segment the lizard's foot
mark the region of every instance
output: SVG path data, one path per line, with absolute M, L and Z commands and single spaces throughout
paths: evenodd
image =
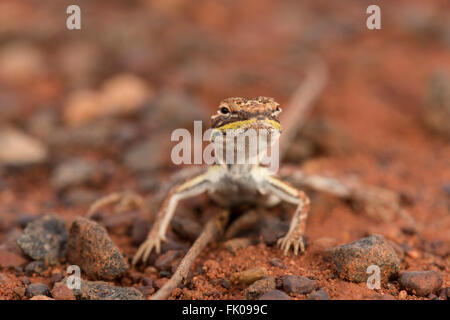
M 91 218 L 95 212 L 96 212 L 102 207 L 112 204 L 114 204 L 114 212 L 121 212 L 135 209 L 139 210 L 143 210 L 145 206 L 145 202 L 143 198 L 139 195 L 135 193 L 131 192 L 124 192 L 122 193 L 113 193 L 106 196 L 102 197 L 94 202 L 90 207 L 86 216 L 87 218 Z
M 158 234 L 153 234 L 151 233 L 148 237 L 146 241 L 141 244 L 138 250 L 133 258 L 132 265 L 135 266 L 139 261 L 146 262 L 149 256 L 153 249 L 155 249 L 155 252 L 159 254 L 161 250 L 161 242 L 164 242 L 168 240 L 165 237 Z
M 304 253 L 305 249 L 305 245 L 304 241 L 303 236 L 302 234 L 288 233 L 287 235 L 281 238 L 276 242 L 279 247 L 284 253 L 286 256 L 292 246 L 293 248 L 294 254 L 297 255 L 299 251 Z

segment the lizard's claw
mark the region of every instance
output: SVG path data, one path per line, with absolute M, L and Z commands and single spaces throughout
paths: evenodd
M 155 249 L 155 252 L 159 254 L 161 250 L 161 242 L 163 242 L 167 240 L 165 237 L 158 234 L 150 234 L 146 241 L 141 244 L 138 250 L 133 258 L 132 265 L 135 266 L 139 261 L 146 262 L 149 256 L 153 249 Z
M 296 235 L 293 233 L 288 233 L 287 235 L 281 238 L 277 241 L 277 244 L 282 251 L 283 251 L 284 255 L 287 255 L 292 245 L 294 253 L 296 255 L 297 255 L 299 251 L 304 253 L 305 249 L 305 245 L 303 237 L 303 235 Z

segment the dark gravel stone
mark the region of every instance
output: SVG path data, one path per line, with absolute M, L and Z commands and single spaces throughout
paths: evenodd
M 442 188 L 443 192 L 448 196 L 450 196 L 450 183 L 447 183 L 443 185 Z
M 250 239 L 246 238 L 236 238 L 228 240 L 224 243 L 224 247 L 229 251 L 233 253 L 236 253 L 239 249 L 243 249 L 249 247 L 252 243 L 252 241 Z
M 23 251 L 34 260 L 41 260 L 51 264 L 55 264 L 65 256 L 68 233 L 63 219 L 56 215 L 52 214 L 38 219 L 28 224 L 23 233 L 17 240 L 18 244 Z
M 278 239 L 286 234 L 289 229 L 289 222 L 285 222 L 277 219 L 271 219 L 271 220 L 264 222 L 262 227 L 260 230 L 260 235 L 265 243 L 270 246 L 275 245 Z
M 317 283 L 313 280 L 309 279 L 305 277 L 292 275 L 288 275 L 284 277 L 283 282 L 283 287 L 286 292 L 289 293 L 303 294 L 307 294 L 315 290 L 319 289 L 319 287 Z
M 263 295 L 264 294 L 273 290 L 275 290 L 275 279 L 272 277 L 267 277 L 256 281 L 248 287 L 245 291 L 245 295 L 246 299 L 256 299 Z
M 151 295 L 154 292 L 153 287 L 139 286 L 135 288 L 145 296 Z
M 29 299 L 30 298 L 34 296 L 41 295 L 49 296 L 50 295 L 50 291 L 47 285 L 43 283 L 35 283 L 28 285 L 28 286 L 26 290 L 26 295 Z
M 27 277 L 22 277 L 20 281 L 23 283 L 21 284 L 27 285 L 31 283 L 30 279 Z
M 26 275 L 30 276 L 34 274 L 38 275 L 42 275 L 43 272 L 47 270 L 47 267 L 44 262 L 40 261 L 34 261 L 25 266 L 25 271 Z
M 112 285 L 109 283 L 101 281 L 81 281 L 81 290 L 74 289 L 74 293 L 78 299 L 87 300 L 143 300 L 143 294 L 138 290 L 132 287 L 120 287 Z
M 325 290 L 321 289 L 316 291 L 315 291 L 309 294 L 308 293 L 307 300 L 329 300 L 329 297 Z
M 52 284 L 62 281 L 63 277 L 64 278 L 63 274 L 59 273 L 56 273 L 51 276 L 50 280 Z
M 148 221 L 140 218 L 136 218 L 133 224 L 131 233 L 132 241 L 134 245 L 139 245 L 145 241 L 150 230 L 150 225 Z
M 202 230 L 202 226 L 194 220 L 189 218 L 183 217 L 175 217 L 172 219 L 171 226 L 173 231 L 181 237 L 191 241 L 195 241 L 198 237 Z
M 290 296 L 283 292 L 279 290 L 273 290 L 266 293 L 259 298 L 259 300 L 292 300 L 292 298 Z
M 67 257 L 70 262 L 79 266 L 85 272 L 88 277 L 96 279 L 113 279 L 125 272 L 129 267 L 127 262 L 122 255 L 119 250 L 112 241 L 103 227 L 92 221 L 79 216 L 73 223 L 70 230 L 67 248 Z
M 367 274 L 367 268 L 371 265 L 377 265 L 381 270 L 381 277 L 383 282 L 387 282 L 387 280 L 396 276 L 400 269 L 400 261 L 394 249 L 381 235 L 373 235 L 372 236 L 361 239 L 352 243 L 336 247 L 332 249 L 331 256 L 334 272 L 341 278 L 356 283 L 365 282 L 370 274 Z
M 450 300 L 450 287 L 445 287 L 447 288 L 442 288 L 439 292 L 439 299 L 444 300 Z
M 181 252 L 179 251 L 174 250 L 170 250 L 165 253 L 159 256 L 156 260 L 154 264 L 155 267 L 159 270 L 163 270 L 168 271 L 172 269 L 172 266 L 175 260 L 180 256 Z
M 399 281 L 400 285 L 408 291 L 418 296 L 428 296 L 429 294 L 437 292 L 441 287 L 443 283 L 443 279 L 437 271 L 404 271 L 400 276 Z
M 284 266 L 282 261 L 278 259 L 271 259 L 270 261 L 269 259 L 269 263 L 271 266 L 278 267 L 282 267 Z
M 137 218 L 137 212 L 130 211 L 132 212 L 127 212 L 117 213 L 112 215 L 108 215 L 104 220 L 102 218 L 102 223 L 110 233 L 119 234 L 123 235 L 128 233 L 131 228 L 132 228 L 134 220 Z
M 151 277 L 144 277 L 142 280 L 142 284 L 146 287 L 153 287 L 153 281 Z
M 227 289 L 229 288 L 231 284 L 229 280 L 225 278 L 222 278 L 221 281 L 222 288 L 223 287 Z
M 166 270 L 162 270 L 159 274 L 160 277 L 163 278 L 170 278 L 172 274 L 171 272 Z

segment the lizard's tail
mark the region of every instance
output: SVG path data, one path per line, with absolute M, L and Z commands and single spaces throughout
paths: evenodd
M 281 120 L 284 129 L 280 143 L 280 159 L 282 159 L 286 153 L 290 143 L 295 137 L 300 129 L 303 125 L 313 106 L 315 101 L 325 86 L 328 78 L 327 68 L 324 62 L 320 60 L 316 60 L 312 65 L 307 72 L 306 78 L 293 93 L 286 107 L 287 111 L 286 113 L 282 113 Z

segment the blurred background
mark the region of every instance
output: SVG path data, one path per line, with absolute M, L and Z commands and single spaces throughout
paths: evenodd
M 197 0 L 129 0 L 87 1 L 1 0 L 0 5 L 0 239 L 25 221 L 48 211 L 55 211 L 69 217 L 84 213 L 90 203 L 108 192 L 131 189 L 145 195 L 153 194 L 170 173 L 178 169 L 170 162 L 170 134 L 174 128 L 192 128 L 194 120 L 204 120 L 204 128 L 209 127 L 209 117 L 222 99 L 232 96 L 252 97 L 262 95 L 273 97 L 283 106 L 303 78 L 312 57 L 323 59 L 329 70 L 329 81 L 304 129 L 292 146 L 285 161 L 310 172 L 334 175 L 354 175 L 365 182 L 400 191 L 408 201 L 412 215 L 424 226 L 424 233 L 431 241 L 450 242 L 450 171 L 450 1 L 353 1 Z M 338 226 L 312 218 L 310 235 L 314 237 L 335 230 L 337 239 L 349 239 L 359 220 Z M 368 30 L 366 7 L 375 3 L 381 7 L 381 30 Z M 81 30 L 68 30 L 66 9 L 72 3 L 81 7 Z

